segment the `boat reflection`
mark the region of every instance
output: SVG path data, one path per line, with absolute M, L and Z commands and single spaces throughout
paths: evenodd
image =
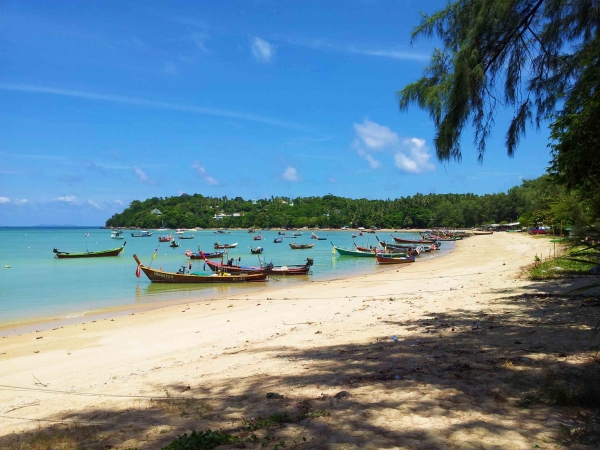
M 198 300 L 214 297 L 259 291 L 264 289 L 264 284 L 258 284 L 252 287 L 252 283 L 243 283 L 243 288 L 239 285 L 231 285 L 215 284 L 213 285 L 201 284 L 149 283 L 144 285 L 138 285 L 136 292 L 136 303 L 151 303 L 168 301 L 178 299 L 192 298 Z

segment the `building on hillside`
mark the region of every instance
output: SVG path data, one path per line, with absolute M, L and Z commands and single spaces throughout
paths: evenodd
M 160 217 L 162 214 L 162 213 L 158 208 L 157 210 L 156 208 L 151 211 L 151 214 L 156 215 Z

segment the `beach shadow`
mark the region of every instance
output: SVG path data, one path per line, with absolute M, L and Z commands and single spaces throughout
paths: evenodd
M 275 362 L 259 374 L 239 379 L 232 376 L 229 383 L 212 384 L 200 379 L 189 379 L 176 384 L 148 386 L 163 397 L 130 402 L 116 410 L 71 411 L 67 416 L 46 418 L 51 420 L 68 421 L 67 425 L 39 422 L 39 430 L 0 437 L 0 448 L 20 449 L 24 443 L 69 441 L 73 448 L 161 448 L 183 433 L 212 429 L 238 436 L 246 448 L 275 448 L 282 440 L 288 448 L 477 448 L 517 448 L 524 442 L 541 447 L 561 443 L 560 425 L 575 427 L 588 420 L 573 414 L 571 410 L 546 403 L 522 401 L 538 390 L 547 373 L 576 375 L 598 370 L 600 360 L 590 330 L 600 317 L 600 306 L 585 301 L 591 296 L 569 293 L 581 280 L 553 283 L 536 283 L 517 292 L 496 292 L 493 315 L 484 307 L 479 311 L 458 309 L 430 315 L 416 320 L 388 320 L 382 322 L 398 330 L 399 340 L 381 334 L 370 343 L 335 344 L 325 335 L 310 348 L 295 348 L 290 345 L 255 347 L 243 352 Z M 589 445 L 578 441 L 579 448 L 596 448 L 593 434 Z M 238 442 L 218 448 L 242 448 Z

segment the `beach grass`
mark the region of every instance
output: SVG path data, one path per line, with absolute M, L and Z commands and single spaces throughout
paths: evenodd
M 542 261 L 537 257 L 535 263 L 528 268 L 528 277 L 532 280 L 541 280 L 557 278 L 567 275 L 582 275 L 589 274 L 591 268 L 598 264 L 597 259 L 590 253 L 578 248 L 574 248 L 569 250 L 567 254 L 550 260 Z

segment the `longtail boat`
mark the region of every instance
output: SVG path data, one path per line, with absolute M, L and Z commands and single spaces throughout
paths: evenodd
M 214 245 L 214 249 L 222 249 L 235 248 L 238 244 L 239 243 L 229 244 L 220 244 L 219 242 L 215 242 Z
M 433 239 L 422 239 L 418 240 L 412 239 L 405 239 L 396 237 L 392 235 L 391 235 L 395 242 L 403 243 L 422 244 L 431 244 L 437 242 Z
M 264 250 L 264 248 L 259 246 L 259 247 L 254 248 L 251 246 L 250 248 L 251 254 L 262 254 Z
M 192 236 L 178 236 L 178 239 L 183 240 L 187 240 L 196 238 L 195 237 L 195 235 L 190 235 Z
M 253 240 L 262 240 L 262 235 L 260 234 L 253 236 Z
M 136 274 L 139 278 L 141 270 L 152 282 L 173 283 L 203 283 L 210 284 L 214 283 L 225 284 L 247 282 L 267 281 L 269 276 L 265 273 L 243 274 L 233 275 L 229 273 L 210 274 L 210 275 L 197 272 L 190 272 L 186 270 L 186 266 L 182 266 L 178 272 L 169 272 L 160 270 L 152 269 L 143 265 L 134 253 L 133 257 L 139 266 Z
M 172 241 L 173 237 L 172 235 L 164 236 L 160 235 L 162 236 L 158 236 L 158 241 L 161 242 L 168 242 Z
M 283 237 L 279 236 L 281 237 L 274 238 L 274 243 L 282 243 Z
M 376 256 L 375 249 L 368 251 L 352 250 L 336 246 L 332 243 L 333 248 L 342 256 L 364 257 L 373 258 Z M 396 253 L 385 253 L 388 256 L 407 256 L 407 253 L 401 252 Z M 379 255 L 380 254 L 384 254 L 382 251 Z
M 240 264 L 241 258 L 230 258 L 227 263 L 219 262 L 215 262 L 205 259 L 206 265 L 214 272 L 225 272 L 237 274 L 240 273 L 263 273 L 271 275 L 307 275 L 310 271 L 310 267 L 314 264 L 314 260 L 311 258 L 307 258 L 305 264 L 300 265 L 275 266 L 271 263 L 258 266 L 241 266 Z
M 415 257 L 402 257 L 390 256 L 382 254 L 376 254 L 375 256 L 378 264 L 397 264 L 410 263 L 415 262 Z
M 420 256 L 420 254 L 423 250 L 422 246 L 410 247 L 395 245 L 385 245 L 384 246 L 385 242 L 380 241 L 381 246 L 382 245 L 383 249 L 377 249 L 377 253 L 388 254 L 404 254 L 407 256 Z M 356 250 L 360 251 L 369 252 L 373 252 L 377 247 L 362 247 L 355 244 Z
M 204 259 L 202 256 L 200 249 L 200 247 L 198 244 L 198 252 L 196 253 L 192 252 L 190 249 L 186 250 L 185 255 L 191 259 L 195 260 Z M 223 256 L 224 252 L 223 250 L 217 250 L 219 251 L 211 252 L 203 252 L 204 257 L 209 258 L 220 258 Z
M 294 244 L 290 243 L 289 245 L 291 248 L 292 249 L 308 249 L 313 248 L 315 244 Z
M 75 258 L 101 257 L 117 256 L 123 251 L 126 244 L 126 240 L 122 247 L 105 250 L 89 252 L 90 251 L 76 253 L 62 252 L 55 248 L 53 250 L 55 257 L 60 259 Z
M 485 231 L 473 230 L 472 232 L 474 236 L 481 235 L 489 235 L 493 234 L 493 231 Z
M 133 237 L 149 237 L 153 235 L 153 233 L 154 232 L 142 230 L 144 231 L 134 232 L 132 232 L 131 235 Z

